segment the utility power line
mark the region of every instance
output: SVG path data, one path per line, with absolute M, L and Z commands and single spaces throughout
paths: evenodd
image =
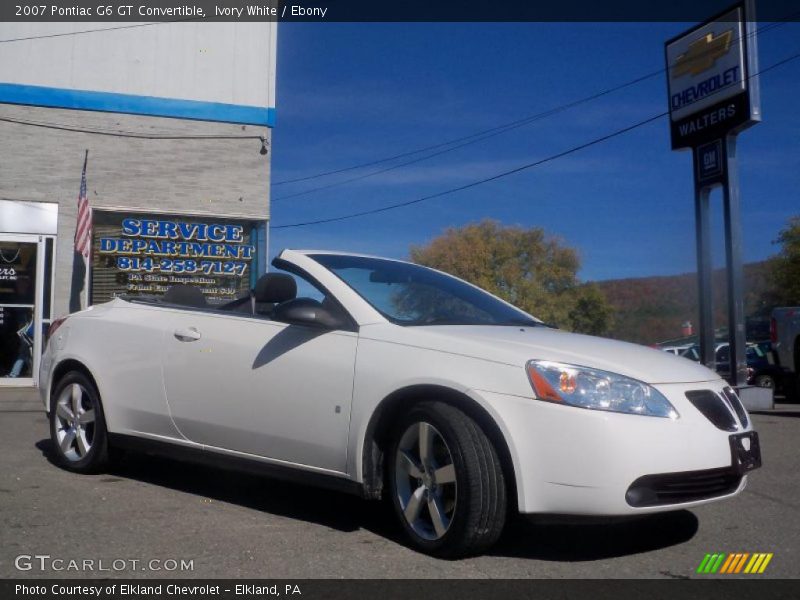
M 435 157 L 484 140 L 569 109 L 639 83 L 663 73 L 667 69 L 660 69 L 638 77 L 619 85 L 530 116 L 456 139 L 366 163 L 295 179 L 276 182 L 271 185 L 275 186 L 308 180 L 385 163 L 433 150 L 440 150 L 431 154 L 359 176 L 292 194 L 274 198 L 272 202 L 313 193 L 313 192 L 340 186 Z M 78 133 L 125 138 L 156 140 L 246 140 L 257 139 L 265 143 L 265 137 L 260 135 L 188 135 L 166 134 L 142 134 L 128 131 L 93 128 L 87 129 L 59 123 L 0 117 L 0 122 Z M 0 43 L 5 43 L 128 29 L 173 23 L 196 21 L 201 17 L 192 17 L 178 20 L 137 24 L 115 27 L 0 40 Z M 759 33 L 784 25 L 794 16 L 800 13 L 793 13 L 776 22 L 764 26 L 753 33 Z
M 0 39 L 0 43 L 11 43 L 25 41 L 37 40 L 88 34 L 146 27 L 159 25 L 194 21 L 202 19 L 204 17 L 189 17 L 182 19 L 156 22 L 140 23 L 114 27 L 65 32 L 15 38 L 5 39 Z
M 573 101 L 536 114 L 455 139 L 376 160 L 302 177 L 278 181 L 270 185 L 277 186 L 311 180 L 386 163 L 434 150 L 439 150 L 434 153 L 362 175 L 274 198 L 272 202 L 303 196 L 319 191 L 336 187 L 378 175 L 405 166 L 423 161 L 499 135 L 592 101 L 655 77 L 667 72 L 665 67 L 642 75 L 616 86 L 594 93 Z M 788 15 L 776 22 L 765 25 L 752 33 L 743 36 L 747 38 L 787 24 L 789 20 L 800 13 L 795 12 Z
M 271 229 L 284 229 L 336 222 L 389 211 L 449 195 L 515 174 L 561 158 L 592 146 L 599 144 L 660 119 L 669 114 L 668 112 L 663 112 L 634 124 L 568 149 L 533 162 L 460 186 L 411 200 L 335 217 L 282 225 L 272 225 Z M 748 79 L 767 72 L 800 58 L 800 51 L 779 61 L 749 76 Z
M 655 121 L 669 113 L 663 112 L 632 125 L 561 152 L 501 173 L 454 188 L 412 200 L 398 203 L 356 213 L 331 218 L 285 225 L 272 226 L 272 229 L 279 229 L 306 226 L 339 221 L 388 211 L 448 195 L 474 187 L 532 168 L 568 155 L 589 147 L 603 142 Z
M 275 182 L 271 185 L 276 186 L 305 181 L 368 167 L 415 155 L 424 152 L 442 148 L 478 137 L 497 132 L 502 133 L 506 130 L 524 125 L 528 123 L 545 117 L 622 89 L 660 74 L 664 70 L 658 70 L 629 81 L 613 88 L 608 89 L 557 107 L 520 119 L 462 137 L 409 151 L 400 154 L 346 167 L 297 178 Z
M 643 76 L 616 87 L 586 97 L 581 99 L 502 126 L 463 138 L 461 142 L 452 147 L 453 141 L 435 146 L 434 148 L 441 148 L 445 146 L 450 146 L 436 152 L 378 170 L 340 181 L 295 193 L 277 197 L 272 201 L 278 201 L 306 195 L 319 191 L 336 187 L 371 177 L 406 166 L 427 160 L 434 157 L 451 152 L 466 146 L 477 143 L 550 116 L 630 86 L 660 74 L 661 70 Z M 404 155 L 408 156 L 422 152 L 418 150 Z M 389 162 L 389 158 L 379 162 Z
M 0 117 L 0 122 L 71 132 L 114 137 L 153 140 L 251 140 L 256 139 L 264 141 L 264 136 L 255 134 L 247 135 L 206 135 L 148 134 L 125 131 L 92 129 L 84 129 L 66 125 L 5 117 Z

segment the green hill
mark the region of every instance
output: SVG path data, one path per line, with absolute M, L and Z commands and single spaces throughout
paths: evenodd
M 617 339 L 646 344 L 652 344 L 681 336 L 681 324 L 686 321 L 691 321 L 697 332 L 698 318 L 698 298 L 696 273 L 687 273 L 674 276 L 661 276 L 601 281 L 596 283 L 606 296 L 613 309 L 614 322 L 609 336 Z M 767 289 L 769 275 L 766 261 L 744 265 L 745 315 L 764 315 L 765 308 L 760 305 L 760 300 Z M 713 288 L 715 327 L 724 327 L 727 323 L 727 295 L 724 269 L 713 272 Z

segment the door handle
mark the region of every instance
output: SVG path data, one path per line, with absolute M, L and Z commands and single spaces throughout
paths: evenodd
M 189 342 L 198 340 L 202 337 L 200 332 L 194 327 L 187 328 L 174 330 L 174 334 L 175 338 L 183 342 Z

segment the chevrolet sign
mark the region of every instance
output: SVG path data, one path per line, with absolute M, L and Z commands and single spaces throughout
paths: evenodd
M 759 119 L 757 103 L 751 101 L 755 78 L 750 78 L 755 63 L 749 60 L 755 41 L 754 30 L 744 17 L 745 6 L 740 4 L 711 20 L 667 42 L 666 47 L 670 115 L 673 149 L 690 147 L 724 135 Z

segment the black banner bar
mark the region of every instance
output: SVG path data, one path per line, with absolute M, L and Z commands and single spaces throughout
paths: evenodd
M 110 580 L 65 579 L 61 580 L 0 580 L 0 599 L 73 600 L 93 599 L 98 600 L 154 600 L 166 598 L 190 598 L 198 600 L 270 600 L 274 598 L 312 600 L 347 600 L 356 599 L 407 600 L 411 598 L 456 598 L 460 600 L 569 600 L 573 599 L 610 600 L 676 600 L 796 600 L 800 592 L 800 580 L 754 580 L 752 574 L 711 580 L 431 580 Z
M 474 0 L 405 0 L 398 2 L 366 0 L 83 0 L 4 0 L 0 5 L 0 21 L 33 22 L 152 22 L 194 20 L 228 21 L 369 22 L 604 22 L 700 21 L 726 8 L 731 0 L 671 0 L 667 2 L 651 2 L 639 0 L 562 0 L 556 2 L 533 2 L 529 0 L 494 0 L 490 2 Z M 758 17 L 760 21 L 800 20 L 800 0 L 759 0 Z

